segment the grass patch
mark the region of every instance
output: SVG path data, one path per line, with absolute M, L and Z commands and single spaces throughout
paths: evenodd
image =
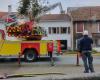
M 64 54 L 77 54 L 77 51 L 66 51 L 64 52 L 62 53 Z
M 62 53 L 69 54 L 77 54 L 78 51 L 70 50 L 64 52 Z M 97 50 L 92 50 L 92 54 L 97 54 L 98 53 L 99 55 L 100 52 L 95 51 Z

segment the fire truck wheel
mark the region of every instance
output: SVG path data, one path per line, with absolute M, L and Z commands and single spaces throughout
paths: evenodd
M 26 61 L 31 62 L 34 60 L 35 60 L 36 56 L 36 52 L 33 50 L 27 50 L 25 53 L 24 57 Z

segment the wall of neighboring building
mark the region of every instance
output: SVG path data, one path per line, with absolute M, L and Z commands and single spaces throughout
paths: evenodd
M 98 33 L 98 22 L 87 22 L 83 24 L 85 25 L 84 26 L 85 30 L 88 30 L 90 34 L 93 33 Z
M 76 23 L 75 21 L 73 25 L 74 31 L 74 43 L 73 41 L 74 49 L 75 49 L 77 45 L 77 39 L 79 39 L 82 35 L 82 33 L 84 30 L 88 30 L 89 32 L 89 36 L 93 38 L 94 42 L 94 46 L 100 46 L 99 43 L 100 45 L 100 40 L 99 42 L 100 38 L 100 35 L 99 37 L 100 33 L 100 28 L 99 30 L 100 26 L 100 24 L 99 26 L 100 22 L 99 21 L 95 22 L 86 21 L 88 22 L 84 21 L 86 22 L 83 21 L 79 22 L 81 21 L 76 21 Z M 82 31 L 82 32 L 77 32 L 77 29 Z M 79 25 L 80 24 L 82 25 Z M 77 25 L 78 25 L 78 26 L 77 27 Z M 80 28 L 81 29 L 79 29 L 79 28 Z M 83 30 L 82 29 L 83 27 Z
M 68 31 L 68 27 L 71 27 L 71 23 L 66 21 L 43 21 L 43 22 L 41 21 L 39 24 L 40 26 L 43 27 L 44 29 L 46 29 L 46 32 L 47 32 L 47 36 L 42 38 L 43 40 L 67 40 L 67 47 L 71 49 L 71 33 L 68 33 L 69 31 Z M 51 31 L 51 33 L 50 33 L 50 28 L 59 28 L 59 32 L 56 33 L 54 33 Z M 63 34 L 63 33 L 61 33 L 61 28 L 66 27 L 67 28 L 67 32 Z M 71 32 L 71 31 L 70 31 Z
M 92 33 L 92 37 L 96 45 L 100 44 L 100 40 L 99 42 L 100 38 L 100 26 L 98 29 L 98 21 L 100 25 L 100 14 L 99 16 L 100 12 L 100 6 L 93 6 L 89 7 L 87 6 L 85 7 L 69 7 L 67 10 L 67 14 L 68 12 L 71 16 L 73 21 L 73 44 L 74 48 L 73 46 L 74 50 L 76 47 L 76 42 L 77 36 L 81 36 L 79 35 L 83 33 L 76 33 L 76 27 L 75 23 L 78 22 L 76 23 L 83 22 L 84 24 L 84 30 L 88 30 L 89 32 L 90 37 Z

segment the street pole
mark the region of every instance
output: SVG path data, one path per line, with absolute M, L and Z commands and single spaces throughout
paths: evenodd
M 77 57 L 76 66 L 79 66 L 79 60 L 80 54 L 81 53 L 77 52 Z

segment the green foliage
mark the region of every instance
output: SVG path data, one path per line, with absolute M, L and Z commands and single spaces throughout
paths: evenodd
M 32 4 L 32 16 L 35 18 L 40 12 L 41 14 L 41 8 L 38 2 L 37 1 L 37 0 L 34 1 L 36 2 Z
M 67 54 L 77 54 L 77 51 L 69 50 L 68 49 L 67 51 L 63 53 Z
M 36 17 L 39 15 L 38 14 L 42 13 L 41 12 L 42 6 L 41 7 L 38 0 L 20 0 L 20 4 L 18 10 L 19 14 L 27 16 L 29 16 L 30 19 L 33 19 L 37 21 L 40 19 Z
M 97 52 L 94 48 L 92 51 L 93 54 L 97 53 Z
M 20 4 L 18 10 L 19 14 L 26 15 L 28 15 L 28 12 L 30 4 L 30 0 L 20 0 Z

